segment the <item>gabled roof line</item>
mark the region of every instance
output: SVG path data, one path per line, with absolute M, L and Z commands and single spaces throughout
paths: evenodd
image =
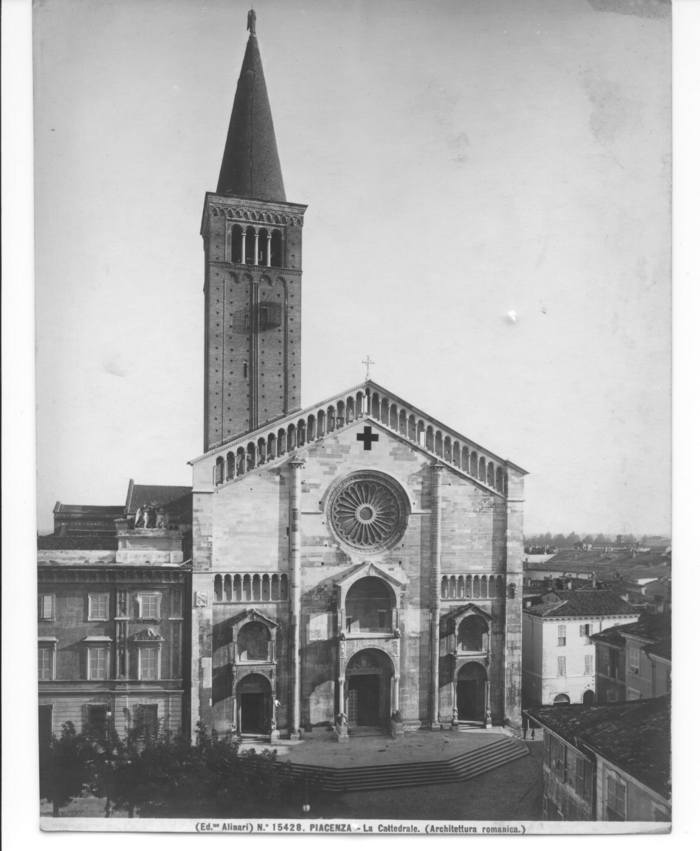
M 403 435 L 393 430 L 370 415 L 364 415 L 362 419 L 348 423 L 326 435 L 274 459 L 223 482 L 215 487 L 218 490 L 234 484 L 262 470 L 275 468 L 297 457 L 318 443 L 322 442 L 325 438 L 339 434 L 356 427 L 361 422 L 371 422 L 379 429 L 417 451 L 422 452 L 429 458 L 438 462 L 454 473 L 460 475 L 475 485 L 492 494 L 507 499 L 506 494 L 498 491 L 494 487 L 438 456 L 425 447 L 416 444 Z M 206 455 L 220 455 L 220 452 L 210 452 Z M 192 464 L 201 459 L 196 459 L 188 464 Z
M 426 420 L 439 430 L 443 430 L 473 450 L 481 451 L 492 460 L 511 467 L 525 475 L 529 472 L 508 459 L 503 458 L 450 427 L 373 381 L 368 380 L 331 396 L 315 404 L 272 420 L 254 430 L 240 433 L 227 439 L 215 447 L 189 461 L 188 465 L 193 465 L 207 458 L 216 456 L 226 452 L 230 446 L 241 442 L 245 439 L 254 442 L 285 423 L 291 424 L 294 420 L 303 418 L 326 405 L 336 401 L 344 401 L 347 396 L 370 388 L 385 395 L 397 404 L 409 409 L 415 415 Z M 415 443 L 409 439 L 408 444 L 423 449 L 431 456 L 444 460 L 424 446 Z M 360 419 L 365 420 L 371 419 L 381 425 L 387 426 L 370 415 L 366 414 Z M 405 439 L 398 431 L 388 428 L 389 432 Z M 453 469 L 466 473 L 454 465 L 444 462 Z M 355 418 L 353 425 L 361 420 Z M 492 490 L 484 481 L 485 487 Z M 471 479 L 472 475 L 465 473 Z

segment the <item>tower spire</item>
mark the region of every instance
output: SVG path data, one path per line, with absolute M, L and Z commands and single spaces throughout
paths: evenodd
M 216 194 L 232 195 L 269 201 L 286 202 L 286 197 L 271 112 L 256 32 L 256 12 L 252 9 L 248 12 L 247 27 L 250 33 L 237 86 Z

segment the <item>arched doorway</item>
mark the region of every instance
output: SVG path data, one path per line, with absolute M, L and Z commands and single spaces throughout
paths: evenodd
M 346 671 L 346 713 L 349 727 L 374 727 L 388 725 L 390 720 L 393 665 L 388 655 L 379 650 L 360 650 L 350 659 Z
M 585 706 L 591 706 L 595 704 L 595 692 L 589 689 L 583 693 L 582 701 Z
M 463 721 L 484 721 L 486 704 L 486 683 L 487 677 L 485 668 L 477 662 L 469 662 L 459 669 L 457 681 L 457 700 L 458 720 Z
M 240 731 L 245 734 L 259 734 L 269 732 L 271 719 L 271 688 L 269 680 L 261 674 L 249 674 L 241 679 L 238 688 L 239 726 Z

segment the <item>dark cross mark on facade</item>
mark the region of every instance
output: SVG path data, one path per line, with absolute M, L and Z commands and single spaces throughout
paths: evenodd
M 356 439 L 363 442 L 365 450 L 372 450 L 372 442 L 376 442 L 380 439 L 378 435 L 372 433 L 371 426 L 365 426 L 363 432 L 364 433 L 357 434 Z

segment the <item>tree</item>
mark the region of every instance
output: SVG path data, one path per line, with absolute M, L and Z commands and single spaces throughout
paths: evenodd
M 99 797 L 106 797 L 117 810 L 127 810 L 131 818 L 137 809 L 141 816 L 168 818 L 185 817 L 218 818 L 248 815 L 294 793 L 296 788 L 291 779 L 291 769 L 288 763 L 278 763 L 276 751 L 265 750 L 259 755 L 254 750 L 240 751 L 238 744 L 229 737 L 209 736 L 203 725 L 199 725 L 195 744 L 179 734 L 162 732 L 158 735 L 145 735 L 143 727 L 136 724 L 130 727 L 124 740 L 114 736 L 102 745 L 91 790 Z
M 63 726 L 60 738 L 53 734 L 50 746 L 40 749 L 40 797 L 53 804 L 53 817 L 59 817 L 60 809 L 79 796 L 92 780 L 95 751 L 93 743 L 87 736 L 77 733 L 72 722 L 66 722 Z

